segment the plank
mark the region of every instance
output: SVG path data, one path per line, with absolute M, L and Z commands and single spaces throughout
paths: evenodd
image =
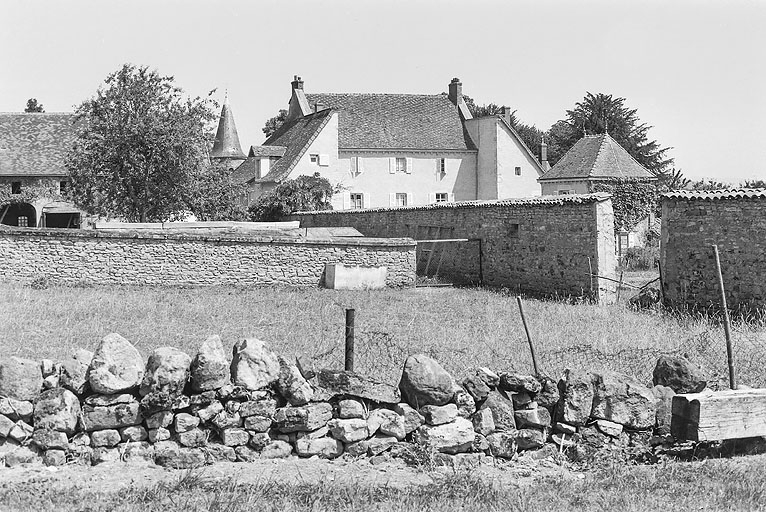
M 714 441 L 761 436 L 766 436 L 766 389 L 745 389 L 743 390 L 728 390 L 716 392 L 710 391 L 692 394 L 681 394 L 673 397 L 672 408 L 671 433 L 678 439 L 697 441 Z

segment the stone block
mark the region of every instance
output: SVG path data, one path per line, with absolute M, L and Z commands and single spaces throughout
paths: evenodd
M 405 429 L 405 433 L 409 434 L 414 431 L 419 427 L 424 424 L 425 420 L 421 414 L 407 403 L 402 402 L 394 406 L 394 411 L 403 417 Z
M 657 402 L 651 390 L 634 378 L 626 375 L 615 372 L 604 371 L 597 376 L 591 414 L 593 418 L 609 420 L 634 429 L 645 429 L 653 427 L 656 421 Z
M 326 459 L 335 459 L 343 453 L 343 444 L 336 439 L 328 437 L 323 437 L 318 439 L 313 439 L 305 438 L 297 440 L 295 446 L 296 453 L 301 457 L 308 457 L 317 456 Z
M 491 411 L 496 431 L 507 432 L 513 431 L 516 427 L 514 417 L 514 411 L 512 402 L 503 394 L 499 391 L 492 391 L 479 409 L 488 409 Z
M 464 418 L 457 418 L 453 422 L 441 425 L 435 426 L 424 425 L 418 428 L 413 434 L 413 440 L 418 444 L 429 447 L 438 451 L 452 454 L 470 451 L 475 435 L 472 423 Z
M 367 443 L 368 454 L 371 456 L 376 456 L 384 452 L 394 446 L 398 444 L 399 440 L 395 437 L 378 433 L 368 440 Z
M 204 453 L 201 449 L 184 447 L 173 441 L 162 441 L 154 445 L 155 451 L 155 462 L 160 466 L 178 469 L 193 468 L 201 466 L 206 463 L 206 458 Z
M 127 442 L 118 446 L 121 452 L 122 458 L 126 462 L 134 463 L 138 462 L 145 463 L 154 463 L 155 455 L 154 446 L 146 441 L 134 441 L 130 442 Z
M 89 432 L 96 430 L 112 429 L 141 424 L 143 417 L 140 410 L 138 401 L 133 401 L 129 403 L 121 403 L 109 406 L 99 406 L 83 405 L 81 418 L 83 430 Z
M 279 430 L 286 433 L 304 431 L 311 431 L 325 426 L 332 417 L 332 407 L 329 403 L 321 402 L 298 407 L 286 407 L 277 409 L 274 416 L 274 422 Z
M 44 452 L 43 456 L 42 461 L 45 466 L 61 466 L 66 464 L 66 452 L 62 449 L 49 449 Z
M 366 420 L 359 418 L 352 418 L 350 419 L 333 419 L 328 422 L 329 433 L 332 437 L 345 443 L 351 443 L 368 438 L 369 433 Z
M 148 432 L 143 426 L 139 425 L 133 425 L 135 426 L 130 426 L 119 429 L 120 437 L 122 442 L 132 442 L 132 443 L 144 441 L 148 439 Z
M 251 435 L 248 443 L 250 447 L 260 452 L 273 441 L 270 436 L 266 433 L 256 433 Z
M 250 416 L 259 416 L 272 418 L 276 410 L 277 403 L 276 400 L 270 399 L 263 399 L 265 400 L 252 401 L 248 401 L 241 404 L 239 412 L 242 418 L 246 418 Z
M 432 425 L 439 425 L 451 422 L 458 417 L 458 410 L 456 405 L 452 403 L 441 406 L 428 405 L 421 407 L 419 411 L 424 418 L 427 424 Z
M 360 418 L 365 419 L 367 415 L 367 411 L 365 406 L 361 401 L 353 399 L 346 399 L 338 401 L 338 418 L 345 419 Z
M 219 401 L 214 401 L 204 408 L 198 410 L 196 414 L 202 422 L 208 422 L 221 412 L 225 410 L 223 406 Z
M 312 387 L 302 375 L 296 366 L 291 364 L 283 358 L 278 358 L 280 367 L 279 374 L 276 385 L 279 393 L 291 405 L 298 406 L 307 404 L 313 397 L 314 391 Z
M 188 380 L 191 359 L 189 355 L 173 347 L 161 347 L 154 350 L 149 356 L 139 391 L 142 397 L 152 393 L 164 393 L 173 396 L 182 394 Z
M 36 429 L 33 434 L 33 441 L 37 446 L 43 450 L 55 449 L 66 450 L 69 446 L 67 435 L 63 432 L 45 429 Z
M 701 368 L 683 357 L 662 355 L 658 360 L 653 372 L 653 384 L 665 386 L 670 388 L 676 393 L 680 394 L 697 393 L 702 391 L 707 386 L 707 381 Z
M 192 448 L 205 446 L 207 444 L 209 436 L 209 430 L 197 428 L 193 428 L 181 433 L 177 433 L 177 439 L 180 444 L 186 447 L 190 447 Z
M 34 424 L 37 429 L 48 429 L 62 431 L 71 436 L 75 431 L 81 410 L 79 399 L 71 391 L 61 388 L 56 388 L 44 391 L 40 394 L 34 405 Z
M 293 449 L 289 443 L 278 440 L 274 440 L 262 450 L 260 456 L 264 459 L 272 459 L 285 458 L 289 457 Z
M 539 407 L 535 408 L 529 409 L 517 409 L 514 413 L 515 422 L 518 428 L 523 428 L 527 427 L 536 428 L 547 428 L 551 426 L 551 416 L 547 409 Z
M 514 435 L 515 435 L 516 444 L 520 450 L 526 450 L 539 449 L 544 445 L 547 438 L 547 431 L 543 429 L 523 428 L 516 431 Z
M 520 393 L 528 393 L 534 395 L 540 392 L 542 388 L 541 384 L 534 376 L 515 373 L 502 373 L 500 376 L 500 382 L 499 387 L 505 391 Z
M 480 409 L 473 414 L 472 421 L 475 432 L 486 436 L 496 431 L 491 409 Z
M 88 372 L 88 381 L 92 390 L 97 393 L 108 395 L 130 390 L 138 386 L 141 382 L 144 372 L 144 365 L 140 353 L 130 342 L 118 334 L 113 333 L 104 337 L 93 355 Z
M 280 366 L 276 354 L 269 349 L 266 343 L 255 338 L 249 338 L 236 343 L 233 349 L 233 359 L 231 365 L 231 372 L 232 382 L 249 390 L 258 390 L 266 387 L 276 382 L 279 376 Z
M 121 437 L 119 431 L 114 429 L 107 429 L 103 430 L 95 431 L 91 433 L 91 443 L 94 448 L 105 447 L 113 447 L 119 444 L 121 440 Z
M 71 357 L 62 362 L 59 385 L 69 390 L 78 396 L 82 396 L 88 389 L 88 372 L 94 353 L 84 349 L 78 349 L 73 353 Z
M 197 392 L 201 392 L 218 389 L 230 383 L 230 365 L 219 336 L 215 335 L 207 338 L 200 347 L 191 364 L 190 372 L 191 382 L 191 388 Z
M 43 378 L 39 362 L 32 360 L 12 356 L 0 358 L 0 397 L 9 398 L 16 400 L 34 402 L 42 390 Z
M 162 411 L 155 413 L 146 418 L 146 424 L 149 429 L 165 428 L 171 425 L 174 419 L 174 415 L 172 411 Z
M 455 382 L 451 375 L 445 371 L 437 361 L 423 354 L 409 356 L 405 362 L 399 386 L 403 398 L 410 405 L 417 408 L 427 405 L 444 405 L 450 402 L 454 396 Z
M 219 433 L 222 443 L 226 446 L 237 446 L 246 445 L 250 440 L 250 434 L 245 430 L 241 428 L 227 428 L 220 431 Z
M 559 384 L 561 399 L 557 410 L 559 418 L 564 422 L 574 426 L 584 426 L 590 417 L 593 406 L 593 400 L 595 391 L 594 386 L 594 381 L 595 377 L 591 374 L 585 371 L 566 369 Z
M 23 443 L 33 435 L 33 427 L 27 423 L 22 420 L 18 420 L 14 425 L 7 437 L 11 439 L 20 443 Z
M 19 420 L 30 421 L 32 420 L 34 406 L 33 402 L 18 400 L 11 398 L 0 398 L 0 414 L 1 414 L 15 421 Z
M 486 440 L 489 446 L 490 453 L 495 457 L 509 459 L 513 458 L 515 455 L 517 450 L 516 437 L 516 431 L 512 432 L 496 432 L 486 436 Z
M 166 428 L 160 427 L 155 429 L 149 429 L 147 433 L 149 442 L 153 443 L 157 443 L 162 441 L 166 441 L 171 439 L 171 432 Z
M 389 404 L 398 403 L 401 399 L 401 394 L 397 388 L 386 383 L 350 371 L 336 370 L 319 370 L 313 378 L 309 381 L 314 389 L 314 401 L 328 401 L 335 397 L 350 397 L 368 400 L 378 403 Z

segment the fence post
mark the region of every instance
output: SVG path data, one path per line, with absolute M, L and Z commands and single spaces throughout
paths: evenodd
M 616 299 L 617 303 L 619 303 L 621 294 L 621 290 L 623 282 L 624 272 L 625 271 L 621 271 L 620 273 L 620 277 L 617 289 L 617 294 Z
M 345 371 L 354 371 L 354 337 L 355 309 L 346 309 L 345 324 Z
M 522 321 L 526 334 L 531 354 L 532 361 L 535 375 L 539 375 L 539 371 L 536 356 L 534 349 L 533 343 L 531 337 L 527 324 L 523 308 L 522 300 L 520 296 L 517 296 L 517 301 Z
M 730 389 L 737 389 L 733 358 L 733 354 L 730 329 L 730 319 L 726 300 L 718 247 L 717 245 L 712 245 L 714 253 L 718 280 L 721 297 L 721 303 L 724 319 L 724 327 L 726 342 L 728 366 L 730 385 Z

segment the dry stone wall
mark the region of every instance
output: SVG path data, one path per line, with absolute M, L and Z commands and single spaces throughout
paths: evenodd
M 266 236 L 207 236 L 145 232 L 101 232 L 89 230 L 0 228 L 0 278 L 29 281 L 43 276 L 54 283 L 70 283 L 152 285 L 271 285 L 316 286 L 321 283 L 326 263 L 340 263 L 350 266 L 387 266 L 387 286 L 412 286 L 415 281 L 415 245 L 412 240 L 396 239 L 336 238 L 321 240 Z
M 542 455 L 565 452 L 577 460 L 586 460 L 604 451 L 630 449 L 652 454 L 651 446 L 669 443 L 671 404 L 674 390 L 703 390 L 705 383 L 687 361 L 663 359 L 656 366 L 653 389 L 622 373 L 567 370 L 558 382 L 548 377 L 474 368 L 458 381 L 437 362 L 421 353 L 407 358 L 398 386 L 349 371 L 313 369 L 275 354 L 267 343 L 254 338 L 239 340 L 229 352 L 216 335 L 204 340 L 193 357 L 172 347 L 156 348 L 145 362 L 132 343 L 115 332 L 103 338 L 93 353 L 81 348 L 65 361 L 0 358 L 0 463 L 10 467 L 37 462 L 52 466 L 70 463 L 91 464 L 121 460 L 143 460 L 174 468 L 188 468 L 216 462 L 295 457 L 398 457 L 414 464 L 451 456 L 514 458 L 518 451 L 541 450 Z
M 589 295 L 593 288 L 593 294 L 609 301 L 616 289 L 613 282 L 595 277 L 592 282 L 589 273 L 614 278 L 616 265 L 613 230 L 613 212 L 610 197 L 606 194 L 591 194 L 579 196 L 556 196 L 498 201 L 447 203 L 418 207 L 300 213 L 292 216 L 292 220 L 299 220 L 302 227 L 351 226 L 367 236 L 424 238 L 428 228 L 443 227 L 440 238 L 464 238 L 481 241 L 481 245 L 468 243 L 441 263 L 445 275 L 462 276 L 465 281 L 476 282 L 481 270 L 484 284 L 544 295 Z
M 661 257 L 664 296 L 669 305 L 679 307 L 706 308 L 721 303 L 714 253 L 711 245 L 718 244 L 728 306 L 735 310 L 766 309 L 766 189 L 708 192 L 674 192 L 664 195 L 662 202 L 662 226 Z

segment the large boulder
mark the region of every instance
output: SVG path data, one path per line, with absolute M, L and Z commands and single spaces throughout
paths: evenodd
M 148 358 L 145 374 L 140 387 L 140 396 L 145 396 L 151 393 L 166 393 L 172 396 L 180 395 L 183 391 L 189 377 L 189 368 L 192 360 L 187 354 L 173 347 L 162 347 L 154 350 Z
M 596 376 L 595 387 L 591 416 L 597 419 L 605 419 L 633 429 L 645 429 L 653 427 L 656 421 L 657 402 L 651 390 L 634 378 L 617 372 L 605 371 Z
M 36 429 L 45 429 L 63 432 L 68 435 L 74 434 L 80 414 L 81 409 L 79 400 L 75 394 L 68 390 L 63 388 L 54 388 L 45 391 L 39 396 L 34 405 L 34 424 Z
M 192 362 L 190 371 L 191 377 L 191 389 L 197 392 L 201 392 L 218 389 L 230 383 L 230 364 L 228 360 L 219 336 L 215 335 L 207 338 L 202 344 Z
M 483 410 L 487 409 L 491 411 L 496 431 L 503 432 L 509 432 L 515 430 L 516 427 L 514 415 L 514 410 L 512 402 L 500 392 L 495 390 L 490 393 L 487 398 L 478 410 Z
M 144 366 L 142 358 L 137 349 L 127 340 L 115 332 L 104 337 L 93 356 L 88 372 L 88 381 L 92 390 L 96 393 L 103 394 L 116 394 L 137 387 L 141 382 L 144 372 Z
M 695 393 L 700 392 L 706 387 L 707 383 L 701 368 L 682 357 L 662 355 L 658 360 L 653 372 L 653 384 L 670 387 L 677 394 Z
M 467 452 L 471 450 L 475 437 L 475 433 L 471 421 L 459 417 L 453 422 L 436 426 L 423 425 L 416 430 L 413 434 L 413 439 L 416 443 L 444 453 L 454 454 Z
M 352 371 L 332 370 L 323 369 L 318 371 L 309 381 L 314 389 L 314 400 L 326 401 L 336 397 L 351 397 L 370 400 L 377 403 L 394 404 L 401 400 L 401 396 L 397 388 L 386 383 L 366 377 Z
M 83 349 L 79 349 L 69 358 L 62 362 L 59 380 L 59 384 L 79 396 L 86 392 L 88 384 L 88 370 L 94 355 L 93 352 Z
M 405 401 L 417 409 L 426 405 L 445 405 L 451 401 L 455 392 L 455 382 L 451 375 L 445 371 L 437 361 L 423 354 L 409 356 L 405 362 L 399 386 L 400 390 Z
M 280 367 L 277 355 L 269 349 L 266 343 L 255 338 L 249 338 L 236 343 L 233 348 L 233 357 L 231 365 L 231 376 L 234 384 L 250 390 L 258 390 L 269 386 L 277 381 L 279 377 Z
M 584 426 L 590 417 L 593 405 L 594 391 L 594 376 L 586 371 L 566 369 L 559 383 L 559 389 L 561 396 L 558 406 L 558 417 L 564 422 L 576 426 Z
M 279 357 L 280 370 L 277 382 L 277 389 L 282 397 L 286 399 L 290 405 L 296 406 L 305 405 L 313 398 L 314 392 L 312 387 L 301 374 L 297 366 L 291 364 L 283 358 Z
M 37 361 L 12 356 L 8 357 L 0 358 L 0 396 L 23 401 L 33 401 L 37 398 L 41 391 L 43 386 L 43 378 L 40 363 Z

